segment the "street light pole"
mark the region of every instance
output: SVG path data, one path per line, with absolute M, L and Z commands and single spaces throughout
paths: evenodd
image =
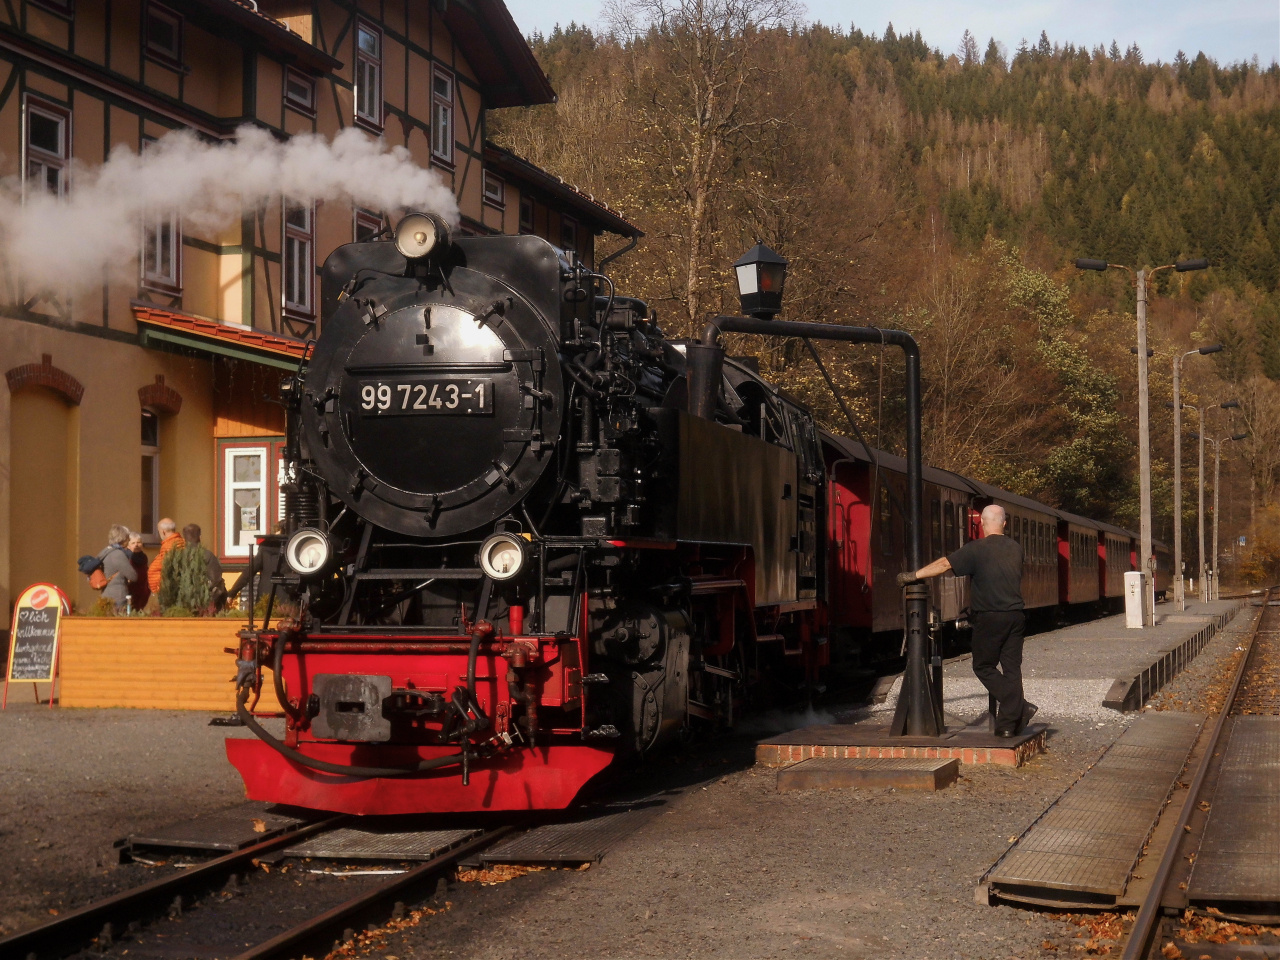
M 1101 260 L 1082 258 L 1075 261 L 1077 269 L 1104 271 L 1109 268 L 1125 269 L 1134 275 L 1136 286 L 1137 347 L 1138 361 L 1140 490 L 1140 569 L 1144 576 L 1143 627 L 1154 626 L 1154 560 L 1152 545 L 1150 436 L 1147 337 L 1147 281 L 1160 270 L 1175 269 L 1177 273 L 1208 268 L 1208 261 L 1204 259 L 1189 260 L 1160 266 L 1152 269 L 1140 268 L 1135 271 L 1131 268 Z
M 1212 585 L 1210 593 L 1210 600 L 1220 600 L 1220 573 L 1218 568 L 1219 556 L 1219 496 L 1220 474 L 1220 457 L 1222 443 L 1246 439 L 1247 434 L 1241 433 L 1211 441 L 1214 445 L 1213 519 L 1212 538 Z
M 1144 572 L 1144 626 L 1154 626 L 1154 579 L 1152 539 L 1149 398 L 1146 312 L 1147 302 L 1146 288 L 1147 272 L 1144 268 L 1136 270 L 1136 306 L 1137 328 L 1139 413 L 1140 493 L 1140 533 L 1141 555 L 1140 569 Z
M 1186 606 L 1184 568 L 1182 553 L 1183 540 L 1182 533 L 1181 431 L 1181 411 L 1182 407 L 1180 383 L 1183 360 L 1189 356 L 1216 353 L 1223 349 L 1223 344 L 1215 344 L 1188 351 L 1174 358 L 1173 367 L 1173 400 L 1171 404 L 1174 412 L 1174 508 L 1173 513 L 1174 535 L 1174 587 L 1175 607 L 1176 611 L 1184 611 Z
M 1204 456 L 1205 440 L 1204 425 L 1205 407 L 1199 407 L 1199 432 L 1198 449 L 1199 453 L 1198 472 L 1198 524 L 1199 598 L 1202 603 L 1208 602 L 1209 597 L 1207 584 L 1205 580 L 1206 563 L 1205 554 L 1204 468 Z

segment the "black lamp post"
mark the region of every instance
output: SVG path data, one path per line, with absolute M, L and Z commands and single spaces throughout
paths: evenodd
M 760 319 L 772 319 L 780 311 L 787 269 L 788 261 L 762 242 L 758 243 L 733 264 L 735 270 L 743 314 Z

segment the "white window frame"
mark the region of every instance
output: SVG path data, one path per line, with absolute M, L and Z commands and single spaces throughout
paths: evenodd
M 143 217 L 139 258 L 140 266 L 140 279 L 143 286 L 171 293 L 181 292 L 182 286 L 182 242 L 181 223 L 177 210 L 167 211 L 147 211 Z M 170 267 L 166 273 L 163 267 L 163 256 L 167 245 Z M 149 138 L 142 140 L 142 148 L 145 152 L 156 141 Z M 168 233 L 167 241 L 163 236 L 167 227 Z
M 386 219 L 384 215 L 364 208 L 355 207 L 353 211 L 353 227 L 352 234 L 353 242 L 362 242 L 360 236 L 363 228 L 377 233 L 386 228 Z
M 156 445 L 141 443 L 140 457 L 151 457 L 151 501 L 149 508 L 151 515 L 149 524 L 146 514 L 149 506 L 140 501 L 140 505 L 143 509 L 140 517 L 141 535 L 144 543 L 153 544 L 159 542 L 156 526 L 160 518 L 160 464 L 161 448 L 159 444 L 160 415 L 149 408 L 143 408 L 139 417 L 150 415 L 156 421 Z M 140 482 L 146 479 L 142 474 L 142 468 L 140 462 Z
M 291 68 L 286 68 L 284 83 L 284 102 L 286 106 L 308 117 L 315 118 L 316 94 L 315 79 Z M 291 89 L 291 84 L 295 84 L 307 91 L 305 98 L 294 96 Z
M 60 198 L 67 194 L 67 170 L 71 153 L 71 111 L 27 94 L 24 101 L 22 146 L 23 158 L 22 164 L 24 196 L 28 196 L 33 185 L 42 192 L 47 192 L 48 174 L 51 170 L 58 173 L 55 195 Z M 31 143 L 31 115 L 37 115 L 53 121 L 59 125 L 59 152 L 51 152 Z M 33 177 L 33 172 L 38 172 L 38 176 Z
M 483 202 L 498 209 L 505 209 L 505 181 L 496 175 L 487 170 L 483 174 L 483 183 L 482 190 Z
M 144 6 L 142 24 L 144 53 L 149 58 L 170 67 L 180 67 L 182 63 L 183 49 L 183 17 L 175 11 L 161 4 L 149 1 Z M 149 28 L 152 17 L 169 23 L 173 28 L 175 44 L 171 49 L 153 44 Z
M 433 66 L 431 93 L 432 97 L 431 132 L 431 151 L 434 159 L 448 165 L 454 163 L 454 104 L 456 88 L 454 74 L 438 66 Z M 439 81 L 444 81 L 447 86 L 447 95 L 439 92 L 436 87 Z
M 314 316 L 315 203 L 294 204 L 284 197 L 282 205 L 281 284 L 282 307 L 290 315 L 310 318 Z M 306 230 L 289 222 L 290 209 L 306 211 L 307 225 Z M 303 295 L 290 300 L 290 293 L 299 292 Z M 289 276 L 295 272 L 300 272 L 300 276 Z
M 271 455 L 270 446 L 265 444 L 229 445 L 223 448 L 222 487 L 223 542 L 221 546 L 221 555 L 230 558 L 248 558 L 250 554 L 250 543 L 258 536 L 265 534 L 267 529 L 266 520 L 273 505 L 269 499 Z M 241 517 L 236 507 L 235 494 L 238 490 L 259 490 L 258 521 L 257 528 L 252 530 L 241 528 Z M 234 482 L 234 458 L 238 456 L 259 456 L 261 461 L 260 482 Z M 235 543 L 236 533 L 248 534 L 249 540 L 239 544 Z
M 518 227 L 519 232 L 525 234 L 535 234 L 536 206 L 534 199 L 530 196 L 522 196 L 520 200 Z M 524 216 L 527 204 L 527 206 L 529 216 L 526 224 Z
M 364 20 L 357 20 L 353 41 L 355 48 L 355 88 L 354 105 L 356 122 L 381 130 L 383 123 L 383 75 L 384 39 L 382 31 L 374 24 Z M 377 44 L 377 56 L 364 50 L 361 45 L 362 33 L 372 36 Z

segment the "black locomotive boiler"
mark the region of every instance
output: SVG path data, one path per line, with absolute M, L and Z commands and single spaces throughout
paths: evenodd
M 282 386 L 288 407 L 285 534 L 263 551 L 282 553 L 273 594 L 290 616 L 246 633 L 240 652 L 242 713 L 260 739 L 228 741 L 228 752 L 254 798 L 358 813 L 562 807 L 619 752 L 649 751 L 698 723 L 730 723 L 747 681 L 791 662 L 818 666 L 818 493 L 824 471 L 818 433 L 810 416 L 740 363 L 727 363 L 717 420 L 689 415 L 685 344 L 665 339 L 644 302 L 615 295 L 608 280 L 538 237 L 452 237 L 436 218 L 413 214 L 399 225 L 394 239 L 341 246 L 323 266 L 321 334 L 306 364 Z M 267 675 L 288 723 L 283 740 L 261 728 L 245 705 Z

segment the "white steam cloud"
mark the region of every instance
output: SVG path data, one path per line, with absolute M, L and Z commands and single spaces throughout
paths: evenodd
M 283 142 L 258 127 L 242 126 L 233 141 L 209 143 L 184 130 L 171 132 L 140 154 L 118 146 L 100 167 L 73 166 L 65 199 L 31 190 L 24 203 L 13 182 L 0 189 L 0 255 L 11 279 L 21 282 L 29 295 L 37 289 L 65 290 L 99 285 L 105 276 L 132 277 L 139 250 L 142 224 L 149 214 L 173 211 L 180 215 L 184 232 L 199 234 L 219 230 L 237 221 L 245 211 L 259 209 L 283 195 L 300 202 L 319 200 L 343 201 L 376 210 L 410 209 L 439 214 L 454 225 L 460 217 L 452 190 L 435 173 L 417 165 L 404 147 L 389 146 L 355 129 L 344 130 L 330 141 L 318 135 L 300 135 Z

